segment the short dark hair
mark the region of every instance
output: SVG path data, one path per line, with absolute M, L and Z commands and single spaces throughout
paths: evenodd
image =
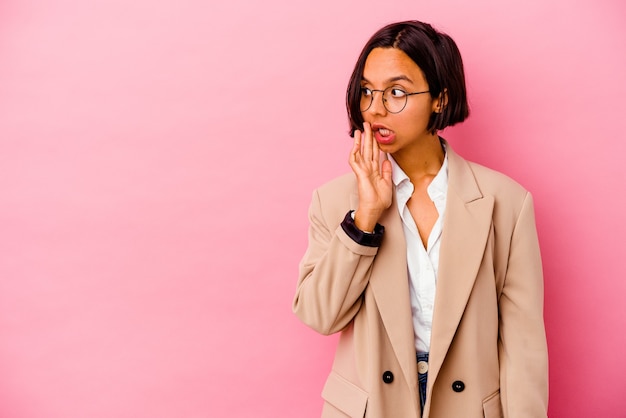
M 431 97 L 435 98 L 445 92 L 446 98 L 442 111 L 431 115 L 427 129 L 432 133 L 465 120 L 469 115 L 463 65 L 459 49 L 451 37 L 436 30 L 429 24 L 418 21 L 405 21 L 387 25 L 378 31 L 372 36 L 363 49 L 357 61 L 348 85 L 346 97 L 346 103 L 350 125 L 350 134 L 354 135 L 356 129 L 362 130 L 364 121 L 360 108 L 361 84 L 366 59 L 372 50 L 376 48 L 396 48 L 402 51 L 412 59 L 422 71 L 428 84 Z

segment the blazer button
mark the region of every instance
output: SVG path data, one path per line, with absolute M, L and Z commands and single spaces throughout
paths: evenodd
M 456 381 L 452 383 L 452 387 L 453 391 L 457 392 L 457 393 L 461 392 L 465 389 L 465 385 L 464 382 L 460 381 Z
M 394 378 L 394 376 L 392 372 L 390 371 L 385 371 L 382 376 L 382 379 L 384 383 L 389 384 L 393 382 Z

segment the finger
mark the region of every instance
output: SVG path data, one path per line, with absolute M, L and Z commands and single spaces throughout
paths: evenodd
M 373 140 L 373 144 L 372 148 L 373 148 L 372 152 L 373 152 L 372 158 L 376 169 L 379 169 L 380 153 L 381 152 L 379 146 L 378 142 L 374 139 Z
M 372 140 L 373 142 L 371 126 L 368 122 L 364 122 L 363 125 L 364 129 L 363 136 L 363 150 L 362 154 L 365 161 L 368 162 L 372 160 L 372 145 L 373 147 Z
M 392 176 L 392 166 L 386 154 L 384 154 L 384 158 L 381 166 L 382 176 L 385 181 L 387 184 L 391 184 Z
M 353 147 L 351 151 L 351 153 L 353 153 L 357 150 L 360 149 L 361 136 L 361 132 L 360 130 L 356 130 L 354 131 L 353 140 Z
M 350 166 L 354 168 L 354 164 L 356 164 L 357 159 L 360 154 L 361 148 L 362 134 L 360 130 L 355 130 L 354 135 L 353 147 L 352 148 L 350 154 L 349 160 Z

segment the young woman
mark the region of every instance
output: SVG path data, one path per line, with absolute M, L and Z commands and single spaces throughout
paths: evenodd
M 322 334 L 341 333 L 332 370 L 323 389 L 323 417 L 411 418 L 546 417 L 547 405 L 547 351 L 543 320 L 543 278 L 531 195 L 508 177 L 461 158 L 437 132 L 468 117 L 463 66 L 458 48 L 450 37 L 419 21 L 406 21 L 385 26 L 369 40 L 358 59 L 347 90 L 347 106 L 354 143 L 348 161 L 353 172 L 332 181 L 315 191 L 310 208 L 309 246 L 302 261 L 293 310 L 304 323 Z

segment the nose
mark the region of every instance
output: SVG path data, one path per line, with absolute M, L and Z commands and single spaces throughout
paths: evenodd
M 384 93 L 381 91 L 375 90 L 377 91 L 373 91 L 373 96 L 371 105 L 367 111 L 377 115 L 386 114 L 387 110 L 384 104 Z

